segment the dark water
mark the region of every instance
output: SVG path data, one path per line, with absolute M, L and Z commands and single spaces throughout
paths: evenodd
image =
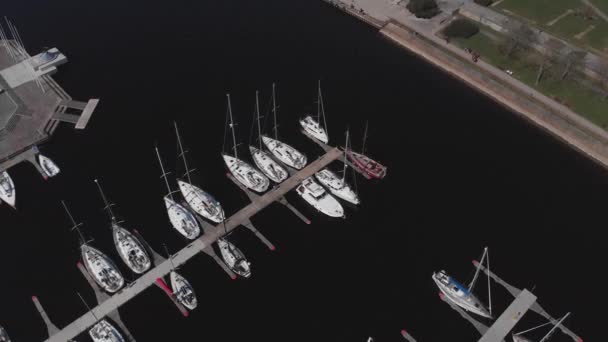
M 321 150 L 298 133 L 296 118 L 314 106 L 316 79 L 323 79 L 331 139 L 339 140 L 348 124 L 358 145 L 364 121 L 370 119 L 369 153 L 389 166 L 389 176 L 381 182 L 357 181 L 364 204 L 357 210 L 349 210 L 346 221 L 330 221 L 311 211 L 294 193 L 288 197 L 314 221 L 306 226 L 281 207 L 273 206 L 253 218 L 255 223 L 279 248 L 270 253 L 248 230 L 233 233 L 233 240 L 252 261 L 254 275 L 250 280 L 231 281 L 211 259 L 201 255 L 180 270 L 196 287 L 201 304 L 189 319 L 183 319 L 159 290 L 151 288 L 120 310 L 124 320 L 139 341 L 362 341 L 371 334 L 381 341 L 400 341 L 399 330 L 406 327 L 422 341 L 476 340 L 476 332 L 439 299 L 430 274 L 443 268 L 465 282 L 473 275 L 470 259 L 479 257 L 483 246 L 490 245 L 493 269 L 517 286 L 533 288 L 545 308 L 556 315 L 574 312 L 567 324 L 588 341 L 599 340 L 598 316 L 603 289 L 595 283 L 605 267 L 604 239 L 606 172 L 499 106 L 381 38 L 375 31 L 319 1 L 128 1 L 23 0 L 4 4 L 3 11 L 18 27 L 31 53 L 47 46 L 57 46 L 71 59 L 55 77 L 75 99 L 102 98 L 87 131 L 76 132 L 65 124 L 42 150 L 62 166 L 62 176 L 45 183 L 28 164 L 11 170 L 18 190 L 18 212 L 2 205 L 0 322 L 19 341 L 42 341 L 45 329 L 28 297 L 37 293 L 58 326 L 63 326 L 85 312 L 77 291 L 93 304 L 93 293 L 75 267 L 79 254 L 77 240 L 58 202 L 65 198 L 78 219 L 85 222 L 85 234 L 96 239 L 93 243 L 118 261 L 93 179 L 99 177 L 124 220 L 141 231 L 158 251 L 165 242 L 173 252 L 186 244 L 169 226 L 161 196 L 165 193 L 152 147 L 158 143 L 170 171 L 175 168 L 176 159 L 172 120 L 179 121 L 202 187 L 217 195 L 229 214 L 247 203 L 246 198 L 226 177 L 221 157 L 226 91 L 232 94 L 240 141 L 248 142 L 255 89 L 261 89 L 265 109 L 272 80 L 278 82 L 281 137 L 314 158 Z M 494 307 L 504 309 L 508 298 L 495 287 Z M 483 281 L 478 292 L 485 299 Z

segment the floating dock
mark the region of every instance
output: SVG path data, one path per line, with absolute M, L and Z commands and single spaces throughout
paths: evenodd
M 98 99 L 93 99 L 86 102 L 74 101 L 50 76 L 57 71 L 57 67 L 67 62 L 67 58 L 56 48 L 49 49 L 31 57 L 17 39 L 8 39 L 4 33 L 0 30 L 5 39 L 0 38 L 0 172 L 24 161 L 30 162 L 45 176 L 36 159 L 38 151 L 37 146 L 43 143 L 51 137 L 60 122 L 68 122 L 74 124 L 77 129 L 84 129 L 91 117 L 98 103 Z
M 183 264 L 201 252 L 206 253 L 211 250 L 211 246 L 216 240 L 237 227 L 248 222 L 250 218 L 275 201 L 280 201 L 285 194 L 296 187 L 304 180 L 325 167 L 329 164 L 342 156 L 340 149 L 334 148 L 280 184 L 259 197 L 253 199 L 251 203 L 240 210 L 226 220 L 225 224 L 216 225 L 207 230 L 203 235 L 172 256 L 171 261 L 165 260 L 141 276 L 128 286 L 104 300 L 98 305 L 90 310 L 94 315 L 88 312 L 48 338 L 46 342 L 64 342 L 74 338 L 96 323 L 95 316 L 99 319 L 110 315 L 127 302 L 136 296 L 171 272 L 172 268 Z

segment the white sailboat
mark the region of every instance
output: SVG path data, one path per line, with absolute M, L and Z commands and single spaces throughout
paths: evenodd
M 142 242 L 132 233 L 120 225 L 111 208 L 112 204 L 109 203 L 97 179 L 95 180 L 106 209 L 110 218 L 114 243 L 119 255 L 125 264 L 134 272 L 140 275 L 150 269 L 151 265 L 151 259 Z
M 106 320 L 102 319 L 89 329 L 89 334 L 94 342 L 124 342 L 125 340 L 115 327 Z
M 60 173 L 60 168 L 49 158 L 41 154 L 38 154 L 38 161 L 40 166 L 48 178 L 49 177 L 53 177 Z
M 299 122 L 304 132 L 316 139 L 326 144 L 328 143 L 328 137 L 327 126 L 324 112 L 324 108 L 321 90 L 320 81 L 318 83 L 317 115 L 314 119 L 312 115 L 308 115 L 299 121 Z
M 250 145 L 249 148 L 254 161 L 257 167 L 270 179 L 276 183 L 279 183 L 285 180 L 289 175 L 287 171 L 269 155 L 262 149 L 261 132 L 259 109 L 259 94 L 256 90 L 256 117 L 258 132 L 259 149 Z
M 308 177 L 296 188 L 296 192 L 307 202 L 319 211 L 331 217 L 344 217 L 344 210 L 340 203 L 320 185 L 314 181 L 313 177 Z
M 16 190 L 13 182 L 10 176 L 7 171 L 2 171 L 0 174 L 0 199 L 8 204 L 15 209 L 16 197 Z
M 225 214 L 221 205 L 213 196 L 193 184 L 190 175 L 191 170 L 189 169 L 182 143 L 178 128 L 176 123 L 174 123 L 180 154 L 183 160 L 185 168 L 186 181 L 181 179 L 177 179 L 178 185 L 182 194 L 182 195 L 192 210 L 203 217 L 216 223 L 220 223 L 224 220 Z
M 276 102 L 275 85 L 273 82 L 272 89 L 273 115 L 274 119 L 274 139 L 264 135 L 262 137 L 262 141 L 269 151 L 279 160 L 286 165 L 299 170 L 303 168 L 307 163 L 307 159 L 305 155 L 294 148 L 293 147 L 278 140 L 277 114 L 276 111 Z
M 10 338 L 9 338 L 8 334 L 5 329 L 1 326 L 0 327 L 0 342 L 11 342 Z
M 492 318 L 492 312 L 490 288 L 490 279 L 488 275 L 488 296 L 490 300 L 488 308 L 474 295 L 472 291 L 476 283 L 481 268 L 478 266 L 473 279 L 467 288 L 450 276 L 444 271 L 434 273 L 432 278 L 446 299 L 455 304 L 468 311 L 487 318 Z M 488 256 L 488 271 L 489 269 L 489 262 L 488 249 L 486 246 L 481 260 L 480 265 L 484 263 L 484 261 Z
M 227 238 L 222 237 L 217 240 L 218 245 L 223 259 L 230 269 L 236 274 L 245 278 L 249 278 L 251 275 L 251 264 L 247 260 L 242 252 L 235 246 L 226 239 Z
M 168 194 L 164 196 L 164 201 L 170 221 L 174 229 L 175 229 L 186 238 L 192 240 L 196 238 L 200 235 L 200 227 L 197 220 L 191 212 L 180 204 L 176 202 L 167 179 L 163 164 L 157 147 L 155 149 L 158 158 L 164 180 L 168 190 Z
M 235 178 L 246 187 L 252 190 L 260 193 L 266 191 L 269 185 L 269 179 L 262 173 L 244 161 L 238 158 L 237 153 L 237 147 L 231 108 L 230 95 L 227 94 L 229 117 L 230 121 L 229 125 L 231 129 L 233 141 L 233 150 L 234 156 L 223 153 L 222 156 L 228 169 Z
M 79 228 L 81 224 L 76 223 L 66 204 L 62 200 L 62 204 L 72 224 L 72 230 L 76 230 L 79 236 L 80 241 L 81 255 L 85 268 L 93 279 L 101 288 L 110 293 L 116 293 L 124 284 L 124 279 L 117 267 L 110 258 L 100 251 L 88 245 Z
M 178 302 L 180 303 L 190 310 L 194 310 L 197 306 L 198 302 L 193 288 L 187 280 L 176 272 L 171 270 L 170 277 L 173 294 Z
M 355 191 L 346 183 L 345 178 L 348 164 L 344 163 L 343 174 L 342 178 L 338 177 L 335 173 L 326 168 L 316 173 L 315 176 L 319 182 L 327 188 L 334 195 L 346 201 L 356 205 L 360 203 L 359 199 Z M 346 150 L 348 150 L 348 141 L 349 139 L 347 130 L 346 135 Z

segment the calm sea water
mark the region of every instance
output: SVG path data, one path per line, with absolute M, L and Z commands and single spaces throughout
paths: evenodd
M 347 126 L 351 128 L 355 147 L 360 147 L 364 121 L 370 120 L 369 153 L 390 167 L 387 178 L 380 182 L 356 180 L 363 204 L 343 221 L 328 220 L 313 212 L 293 193 L 288 198 L 314 222 L 308 227 L 280 206 L 272 206 L 253 218 L 254 223 L 278 248 L 269 252 L 248 230 L 237 231 L 231 238 L 253 262 L 253 278 L 232 282 L 210 258 L 201 255 L 180 269 L 196 288 L 201 305 L 185 320 L 159 290 L 152 287 L 120 310 L 124 320 L 139 341 L 362 341 L 371 334 L 381 341 L 400 341 L 399 330 L 406 327 L 422 341 L 474 341 L 478 334 L 439 298 L 430 274 L 443 268 L 466 283 L 474 272 L 469 260 L 480 256 L 483 246 L 490 246 L 493 269 L 519 287 L 533 288 L 541 303 L 555 315 L 574 312 L 567 324 L 589 341 L 600 340 L 596 317 L 601 307 L 597 273 L 603 271 L 606 179 L 605 171 L 513 114 L 381 38 L 377 32 L 319 1 L 127 1 L 24 0 L 5 3 L 2 12 L 15 22 L 30 52 L 57 45 L 70 59 L 55 78 L 75 99 L 102 98 L 88 129 L 78 132 L 63 124 L 52 141 L 41 148 L 62 167 L 61 177 L 44 182 L 28 164 L 11 170 L 18 191 L 18 212 L 1 206 L 0 258 L 3 272 L 0 287 L 0 321 L 17 341 L 41 341 L 46 334 L 29 297 L 37 294 L 58 326 L 63 326 L 85 312 L 77 291 L 93 304 L 93 294 L 75 266 L 79 256 L 77 238 L 59 204 L 64 198 L 94 244 L 119 262 L 93 180 L 99 178 L 127 226 L 137 228 L 158 251 L 179 249 L 186 244 L 169 226 L 162 199 L 165 190 L 152 147 L 159 145 L 168 169 L 174 172 L 177 161 L 172 121 L 179 122 L 199 183 L 221 201 L 229 214 L 248 203 L 246 197 L 226 178 L 221 156 L 226 108 L 225 93 L 231 92 L 242 155 L 250 135 L 255 90 L 260 89 L 265 114 L 272 81 L 278 82 L 280 137 L 314 158 L 322 152 L 298 132 L 296 119 L 306 111 L 315 109 L 316 79 L 322 79 L 332 142 L 339 143 Z M 494 287 L 494 308 L 503 309 L 509 301 L 504 292 Z M 480 282 L 479 295 L 485 299 L 484 282 Z M 529 319 L 522 326 L 541 322 Z M 135 276 L 120 265 L 131 280 Z

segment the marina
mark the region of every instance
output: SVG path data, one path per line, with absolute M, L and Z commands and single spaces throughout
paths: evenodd
M 45 341 L 50 342 L 64 342 L 79 335 L 96 322 L 96 317 L 102 318 L 110 314 L 155 283 L 157 279 L 162 278 L 170 273 L 174 265 L 179 266 L 202 252 L 211 248 L 211 244 L 223 236 L 225 232 L 229 232 L 235 229 L 268 205 L 280 199 L 289 191 L 298 186 L 301 182 L 340 157 L 343 153 L 337 149 L 331 149 L 327 153 L 304 168 L 274 188 L 228 218 L 224 224 L 217 225 L 197 239 L 172 256 L 171 261 L 165 261 L 155 266 L 138 278 L 128 287 L 123 289 L 91 309 L 91 313 L 95 315 L 85 314 L 68 325 Z

